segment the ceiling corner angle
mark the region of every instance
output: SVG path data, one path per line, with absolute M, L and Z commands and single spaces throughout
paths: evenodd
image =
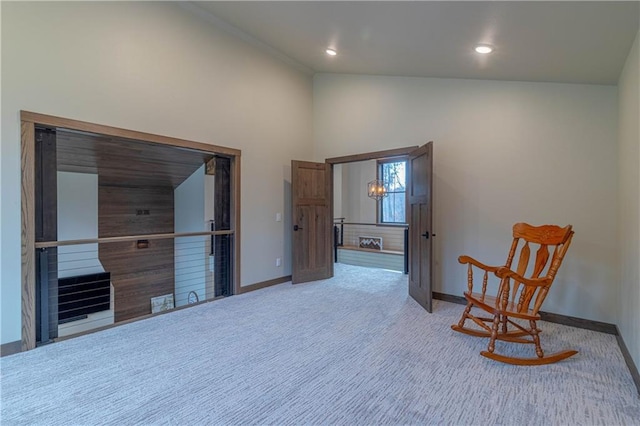
M 292 58 L 281 51 L 251 35 L 239 28 L 225 21 L 202 7 L 195 1 L 184 1 L 177 3 L 179 7 L 205 20 L 216 27 L 254 47 L 268 54 L 301 72 L 310 76 L 314 75 L 316 71 Z

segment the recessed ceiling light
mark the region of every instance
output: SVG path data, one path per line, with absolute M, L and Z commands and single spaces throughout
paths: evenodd
M 337 55 L 337 51 L 333 49 L 329 48 L 325 50 L 326 54 L 327 54 L 331 56 L 335 56 Z
M 487 45 L 478 45 L 473 49 L 478 53 L 483 54 L 487 54 L 492 52 L 493 50 L 493 48 L 491 46 Z

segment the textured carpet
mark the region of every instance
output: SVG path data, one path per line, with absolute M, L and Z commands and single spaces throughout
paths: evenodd
M 480 356 L 487 340 L 455 333 L 449 327 L 460 315 L 463 306 L 435 301 L 433 314 L 428 314 L 409 297 L 404 274 L 337 264 L 335 279 L 293 286 L 288 283 L 132 323 L 0 359 L 2 424 L 90 425 L 171 424 L 275 424 L 279 425 L 312 424 L 372 425 L 377 424 L 507 424 L 511 425 L 590 424 L 607 425 L 640 424 L 640 400 L 613 336 L 549 323 L 541 323 L 543 347 L 550 351 L 574 347 L 580 354 L 552 366 L 518 367 L 497 363 Z M 530 345 L 498 345 L 521 355 L 534 356 Z

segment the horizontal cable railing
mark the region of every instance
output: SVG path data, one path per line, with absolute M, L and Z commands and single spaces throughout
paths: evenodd
M 402 269 L 405 275 L 408 271 L 407 255 L 408 251 L 408 225 L 403 223 L 397 223 L 393 224 L 385 223 L 355 222 L 348 222 L 343 218 L 334 218 L 334 261 L 338 263 L 339 257 L 339 249 L 345 249 L 375 253 L 391 254 L 402 255 Z M 372 261 L 372 266 L 378 263 Z
M 225 235 L 231 235 L 235 232 L 231 230 L 223 230 L 219 231 L 207 231 L 201 232 L 179 233 L 146 234 L 130 236 L 106 237 L 91 239 L 83 239 L 59 241 L 35 242 L 35 248 L 43 248 L 64 246 L 69 245 L 73 245 L 97 243 L 122 242 L 127 241 L 134 241 L 144 239 L 150 240 L 155 239 L 163 239 L 183 237 L 198 236 Z
M 336 221 L 336 219 L 334 219 L 334 224 L 339 225 L 358 225 L 369 226 L 382 227 L 399 228 L 403 228 L 408 227 L 408 223 L 381 223 L 359 222 L 350 222 Z
M 38 242 L 36 248 L 37 303 L 44 321 L 40 321 L 40 341 L 47 341 L 56 336 L 65 337 L 163 311 L 211 300 L 227 294 L 231 285 L 231 260 L 234 232 L 226 230 L 182 233 L 148 234 L 73 240 Z M 226 275 L 216 274 L 216 268 L 227 271 Z M 216 277 L 221 277 L 216 283 Z

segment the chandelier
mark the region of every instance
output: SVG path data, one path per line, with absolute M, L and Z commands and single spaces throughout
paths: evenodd
M 387 189 L 384 181 L 376 179 L 372 181 L 368 182 L 368 197 L 372 198 L 376 200 L 380 200 L 388 195 Z

